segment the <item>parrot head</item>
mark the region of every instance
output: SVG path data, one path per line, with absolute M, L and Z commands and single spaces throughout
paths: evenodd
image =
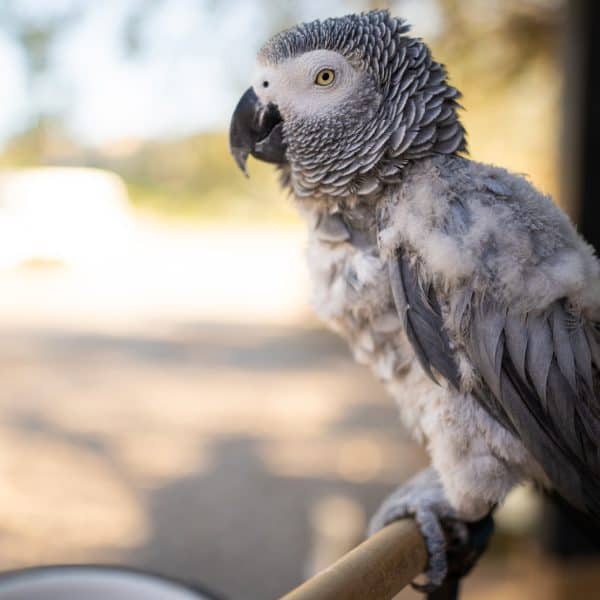
M 457 115 L 459 92 L 448 84 L 445 67 L 433 61 L 426 45 L 420 40 L 406 36 L 409 28 L 403 20 L 391 17 L 387 11 L 373 11 L 367 13 L 305 23 L 275 35 L 259 52 L 253 85 L 244 93 L 233 114 L 230 129 L 230 149 L 239 167 L 246 173 L 247 155 L 282 166 L 288 183 L 297 196 L 337 196 L 369 194 L 399 180 L 408 161 L 437 154 L 451 154 L 466 150 L 465 133 Z

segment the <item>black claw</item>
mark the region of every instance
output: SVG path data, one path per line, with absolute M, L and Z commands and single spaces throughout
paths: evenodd
M 487 548 L 489 542 L 494 530 L 494 523 L 492 515 L 490 514 L 480 520 L 472 523 L 466 523 L 469 533 L 468 542 L 464 544 L 456 540 L 449 540 L 447 552 L 448 568 L 448 578 L 461 578 L 468 574 L 478 561 Z
M 412 586 L 415 590 L 425 594 L 427 594 L 427 600 L 458 600 L 459 584 L 459 579 L 447 579 L 439 586 L 427 583 L 423 584 L 419 584 L 413 583 Z
M 434 586 L 430 589 L 418 590 L 427 593 L 427 600 L 457 600 L 459 592 L 460 582 L 457 578 L 445 581 L 441 586 L 436 587 Z M 427 588 L 425 584 L 424 588 Z
M 470 572 L 487 548 L 494 529 L 494 524 L 492 513 L 480 520 L 472 523 L 465 523 L 468 530 L 468 541 L 464 543 L 451 536 L 452 527 L 443 527 L 447 535 L 447 549 L 446 553 L 448 569 L 447 576 L 441 585 L 437 586 L 430 583 L 420 584 L 412 583 L 413 588 L 427 595 L 427 600 L 456 600 L 458 596 L 460 579 Z

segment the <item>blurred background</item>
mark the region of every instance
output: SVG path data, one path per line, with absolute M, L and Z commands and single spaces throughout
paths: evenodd
M 128 564 L 209 586 L 234 599 L 274 599 L 360 542 L 367 519 L 384 495 L 424 464 L 425 457 L 399 425 L 393 404 L 367 370 L 354 365 L 346 348 L 311 317 L 303 259 L 304 229 L 269 166 L 251 162 L 249 180 L 243 179 L 228 154 L 226 129 L 236 101 L 251 79 L 255 52 L 270 35 L 297 22 L 385 6 L 414 25 L 413 33 L 426 39 L 462 93 L 472 157 L 528 174 L 533 182 L 573 213 L 560 172 L 568 0 L 399 0 L 394 2 L 229 0 L 2 0 L 0 7 L 0 523 L 0 569 L 70 561 Z M 500 512 L 494 545 L 464 589 L 469 598 L 551 598 L 555 567 L 538 574 L 549 561 L 533 533 L 539 525 L 539 500 L 530 490 L 520 489 Z

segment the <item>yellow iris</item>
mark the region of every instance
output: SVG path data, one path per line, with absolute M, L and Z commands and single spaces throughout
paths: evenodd
M 319 71 L 315 79 L 315 83 L 320 86 L 328 86 L 332 84 L 335 79 L 335 73 L 331 68 L 326 68 Z

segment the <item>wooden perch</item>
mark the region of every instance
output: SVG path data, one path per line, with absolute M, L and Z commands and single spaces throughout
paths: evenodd
M 427 561 L 427 554 L 424 541 L 415 522 L 408 518 L 391 524 L 355 548 L 332 565 L 284 596 L 281 600 L 364 600 L 368 599 L 387 600 L 392 598 L 425 569 Z

